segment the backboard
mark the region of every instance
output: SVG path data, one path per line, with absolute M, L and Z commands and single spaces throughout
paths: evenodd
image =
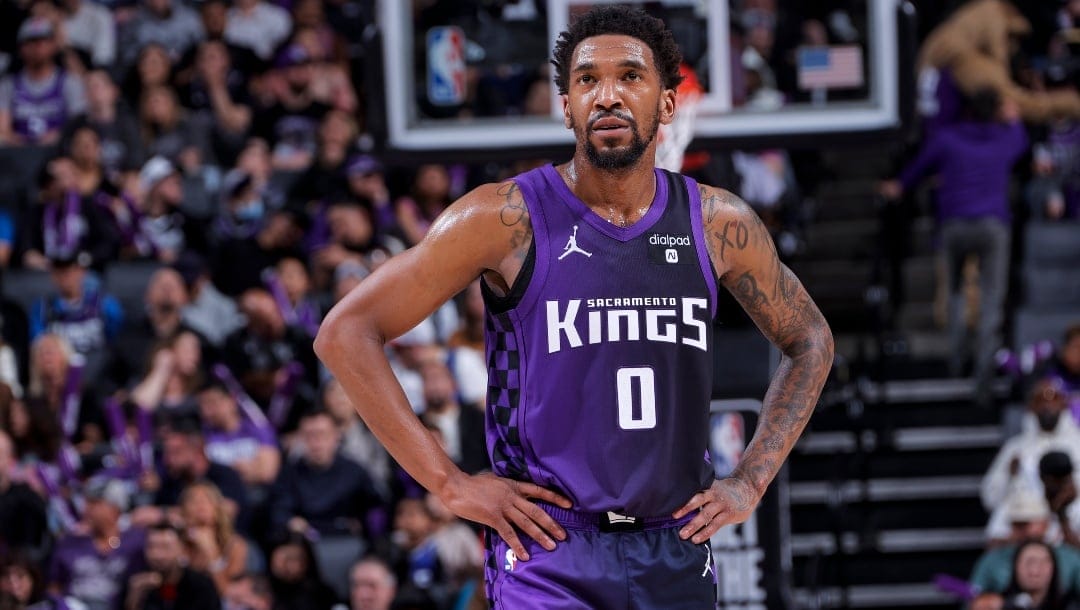
M 702 92 L 694 126 L 695 142 L 875 132 L 899 127 L 898 0 L 825 0 L 809 3 L 798 0 L 669 0 L 662 2 L 628 2 L 624 0 L 520 0 L 501 8 L 489 8 L 493 3 L 403 0 L 379 3 L 386 110 L 385 135 L 388 149 L 402 151 L 515 151 L 571 145 L 574 137 L 562 124 L 560 99 L 552 86 L 548 62 L 553 43 L 576 15 L 599 3 L 638 5 L 666 21 L 673 31 L 688 65 L 701 85 Z

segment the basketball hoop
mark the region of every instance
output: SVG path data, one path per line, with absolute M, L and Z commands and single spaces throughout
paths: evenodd
M 675 116 L 671 124 L 660 126 L 658 133 L 658 145 L 656 151 L 656 166 L 674 172 L 679 172 L 682 168 L 685 151 L 694 136 L 694 125 L 701 95 L 696 92 L 685 94 L 680 92 Z

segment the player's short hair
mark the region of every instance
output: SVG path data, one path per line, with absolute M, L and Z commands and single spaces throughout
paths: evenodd
M 662 84 L 665 89 L 675 89 L 683 79 L 679 71 L 682 56 L 670 30 L 662 20 L 648 15 L 643 10 L 617 5 L 595 7 L 578 19 L 565 31 L 561 32 L 555 44 L 551 62 L 555 68 L 554 80 L 560 94 L 567 94 L 572 55 L 580 42 L 590 37 L 610 34 L 631 36 L 644 42 L 652 51 L 656 68 L 660 74 Z

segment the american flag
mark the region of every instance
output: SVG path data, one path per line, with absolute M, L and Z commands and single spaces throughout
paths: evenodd
M 857 88 L 863 86 L 863 59 L 861 47 L 853 45 L 817 47 L 801 47 L 798 51 L 798 84 L 800 89 L 809 90 L 823 88 Z

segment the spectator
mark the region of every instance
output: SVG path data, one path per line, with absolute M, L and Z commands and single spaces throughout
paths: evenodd
M 319 91 L 310 55 L 301 45 L 290 45 L 279 54 L 275 62 L 275 68 L 266 77 L 266 98 L 262 102 L 262 107 L 256 110 L 257 123 L 254 128 L 255 134 L 271 143 L 274 168 L 283 171 L 302 171 L 312 164 L 318 145 L 317 139 L 318 127 L 325 114 L 331 110 L 330 99 L 318 97 Z
M 238 296 L 252 289 L 262 289 L 262 271 L 274 266 L 284 258 L 299 258 L 306 228 L 309 222 L 304 212 L 288 205 L 286 208 L 268 211 L 259 221 L 251 220 L 246 224 L 253 225 L 258 221 L 258 227 L 254 234 L 246 236 L 236 235 L 227 239 L 216 248 L 214 283 L 227 295 Z M 262 201 L 255 193 L 249 183 L 236 197 L 234 205 L 237 209 L 254 209 L 262 214 L 264 210 Z M 217 235 L 225 235 L 228 230 L 243 231 L 235 222 L 224 222 L 219 218 Z
M 216 380 L 208 380 L 197 394 L 200 415 L 206 440 L 206 452 L 211 461 L 229 466 L 237 472 L 247 485 L 255 487 L 271 484 L 277 476 L 281 465 L 281 459 L 274 430 L 264 423 L 252 421 L 248 415 L 241 412 L 237 398 L 232 395 L 224 384 Z
M 73 127 L 69 140 L 69 152 L 72 163 L 76 191 L 81 198 L 81 206 L 95 210 L 110 221 L 110 230 L 116 237 L 116 245 L 120 258 L 137 254 L 137 239 L 139 212 L 132 198 L 123 193 L 113 179 L 121 176 L 107 174 L 102 159 L 101 137 L 94 128 L 86 124 Z
M 204 258 L 193 251 L 185 251 L 173 265 L 183 278 L 191 297 L 191 303 L 182 309 L 182 319 L 184 324 L 197 332 L 215 348 L 220 347 L 228 336 L 244 325 L 245 321 L 234 301 L 221 293 L 213 284 Z
M 1028 401 L 1029 413 L 1025 414 L 1024 430 L 1018 435 L 1008 440 L 995 457 L 981 484 L 981 496 L 984 507 L 992 513 L 989 529 L 992 533 L 1001 531 L 1003 515 L 1001 506 L 1010 491 L 1021 488 L 1041 491 L 1038 467 L 1039 461 L 1044 454 L 1054 450 L 1063 451 L 1070 455 L 1074 463 L 1080 458 L 1080 433 L 1071 417 L 1060 417 L 1065 409 L 1064 396 L 1052 381 L 1044 380 L 1036 383 Z
M 307 331 L 313 339 L 323 316 L 322 306 L 313 292 L 312 280 L 306 264 L 300 259 L 295 257 L 288 257 L 280 260 L 273 269 L 265 269 L 263 273 L 264 284 L 274 297 L 279 310 L 289 325 L 297 326 Z
M 461 520 L 435 495 L 429 493 L 425 498 L 428 510 L 435 522 L 436 528 L 432 536 L 441 565 L 445 571 L 447 579 L 453 590 L 459 592 L 468 588 L 467 583 L 482 579 L 484 563 L 483 545 L 478 534 Z
M 252 114 L 247 99 L 246 76 L 231 66 L 231 60 L 225 43 L 217 40 L 208 40 L 198 45 L 192 78 L 186 87 L 184 97 L 185 105 L 194 111 L 203 123 L 211 123 L 213 148 L 216 158 L 233 159 L 241 146 L 252 120 Z
M 46 163 L 37 176 L 38 203 L 29 211 L 24 229 L 27 241 L 22 257 L 23 266 L 31 269 L 49 270 L 49 258 L 73 259 L 81 252 L 89 256 L 88 264 L 98 271 L 102 270 L 107 262 L 115 259 L 119 242 L 114 223 L 108 212 L 96 206 L 84 205 L 77 190 L 75 167 L 70 158 L 58 157 Z
M 219 246 L 231 240 L 243 241 L 254 237 L 265 223 L 266 207 L 250 174 L 234 169 L 226 174 L 223 181 L 221 193 L 221 204 L 211 229 L 213 242 Z
M 439 557 L 437 547 L 433 538 L 437 525 L 423 497 L 405 497 L 399 500 L 395 513 L 394 531 L 392 535 L 395 574 L 402 588 L 413 588 L 431 592 L 434 596 L 442 597 L 446 595 L 446 574 Z
M 226 40 L 235 45 L 251 49 L 262 60 L 270 59 L 274 51 L 289 34 L 292 28 L 292 19 L 288 12 L 280 7 L 262 0 L 236 0 L 229 11 L 224 34 Z
M 18 72 L 0 81 L 0 144 L 15 145 L 48 145 L 58 143 L 64 125 L 86 110 L 86 95 L 82 81 L 58 67 L 54 60 L 58 51 L 53 24 L 46 19 L 34 17 L 24 21 L 18 32 L 19 53 L 24 67 Z
M 179 0 L 142 0 L 142 6 L 132 21 L 121 30 L 123 65 L 131 65 L 144 47 L 151 43 L 161 45 L 172 58 L 178 58 L 205 36 L 198 15 Z
M 42 462 L 48 463 L 55 462 L 63 436 L 57 417 L 41 399 L 30 399 L 26 402 L 16 399 L 11 402 L 6 412 L 0 412 L 4 417 L 0 427 L 8 433 L 13 444 L 14 454 L 19 467 L 26 466 Z
M 1020 545 L 1016 551 L 1011 582 L 1003 595 L 1006 600 L 1018 606 L 1041 610 L 1066 610 L 1072 598 L 1071 594 L 1064 594 L 1060 587 L 1060 576 L 1053 549 L 1042 541 L 1029 541 Z
M 140 315 L 129 320 L 115 341 L 111 359 L 110 376 L 115 385 L 124 388 L 133 377 L 147 372 L 147 364 L 153 371 L 154 359 L 151 354 L 156 345 L 171 341 L 182 329 L 182 308 L 191 301 L 181 275 L 172 268 L 163 268 L 155 271 L 147 282 L 144 300 L 145 306 Z M 148 409 L 153 409 L 156 405 L 142 405 Z
M 101 160 L 101 142 L 100 137 L 91 127 L 75 127 L 68 142 L 67 153 L 73 164 L 74 181 L 77 192 L 87 201 L 93 201 L 106 177 Z
M 474 404 L 460 404 L 453 375 L 441 358 L 431 358 L 421 363 L 419 370 L 423 383 L 425 409 L 422 416 L 426 423 L 431 424 L 440 431 L 448 455 L 466 473 L 473 474 L 490 468 L 485 442 L 483 409 Z
M 326 19 L 325 9 L 321 0 L 299 0 L 293 4 L 292 17 L 297 32 L 310 32 L 317 48 L 307 47 L 314 55 L 336 62 L 345 60 L 344 40 L 330 25 Z
M 322 402 L 328 413 L 333 417 L 342 439 L 340 451 L 344 457 L 357 463 L 370 476 L 377 491 L 383 497 L 389 497 L 389 486 L 391 475 L 391 459 L 385 449 L 359 416 L 352 403 L 341 386 L 335 379 L 330 379 L 323 388 Z
M 982 591 L 1004 592 L 1009 585 L 1015 553 L 1019 544 L 1030 540 L 1049 541 L 1052 514 L 1044 498 L 1036 491 L 1020 489 L 1007 499 L 1005 510 L 1010 527 L 1008 539 L 984 552 L 975 564 L 970 581 L 975 588 Z M 1080 590 L 1080 551 L 1068 544 L 1054 544 L 1054 551 L 1061 576 L 1061 582 L 1064 587 Z
M 211 145 L 211 127 L 205 118 L 188 117 L 181 106 L 175 92 L 169 86 L 155 86 L 146 90 L 140 99 L 139 113 L 144 145 L 148 155 L 159 155 L 175 163 L 189 176 L 197 175 L 202 169 L 203 164 L 213 164 L 213 151 Z
M 138 222 L 139 229 L 135 242 L 141 256 L 167 263 L 173 263 L 184 250 L 190 249 L 199 252 L 205 252 L 208 247 L 203 224 L 196 216 L 189 212 L 189 204 L 194 203 L 185 195 L 190 184 L 183 181 L 175 166 L 164 157 L 154 156 L 144 165 L 139 176 L 140 186 L 144 194 L 141 206 L 141 216 Z
M 303 456 L 286 462 L 275 485 L 271 502 L 271 520 L 275 531 L 286 530 L 302 533 L 314 528 L 322 539 L 333 537 L 355 537 L 360 534 L 367 534 L 363 526 L 365 516 L 369 510 L 382 503 L 368 473 L 359 465 L 340 453 L 341 432 L 329 412 L 318 410 L 304 414 L 300 419 L 299 440 L 303 447 Z
M 96 450 L 105 439 L 102 415 L 94 393 L 86 390 L 84 361 L 61 335 L 46 332 L 34 341 L 31 350 L 29 385 L 27 393 L 28 399 L 38 403 L 59 421 L 64 436 L 78 446 L 81 453 L 88 454 Z M 31 410 L 38 408 L 37 404 L 28 405 Z
M 193 331 L 183 330 L 159 344 L 149 355 L 150 368 L 145 377 L 131 389 L 130 400 L 140 408 L 157 412 L 159 420 L 174 420 L 180 418 L 196 419 L 198 415 L 195 393 L 202 384 L 204 377 L 201 341 Z
M 124 482 L 114 479 L 97 479 L 85 490 L 86 506 L 84 518 L 87 534 L 68 534 L 59 540 L 53 554 L 49 572 L 50 589 L 54 592 L 80 600 L 91 610 L 112 610 L 120 604 L 123 583 L 129 576 L 143 568 L 142 548 L 146 542 L 145 532 L 136 528 L 121 528 L 120 516 L 127 511 L 129 499 Z
M 1075 219 L 1080 217 L 1080 136 L 1080 124 L 1075 121 L 1059 121 L 1050 124 L 1045 140 L 1034 146 L 1032 165 L 1033 177 L 1026 190 L 1026 196 L 1034 218 L 1054 221 L 1064 219 Z
M 166 48 L 157 43 L 151 42 L 139 50 L 135 66 L 128 71 L 123 83 L 123 90 L 125 98 L 129 107 L 136 110 L 140 108 L 141 101 L 148 91 L 157 87 L 171 87 L 173 82 L 174 60 Z
M 451 203 L 451 180 L 449 171 L 445 166 L 433 164 L 419 166 L 414 180 L 410 196 L 399 199 L 396 203 L 398 225 L 402 231 L 409 245 L 414 245 L 422 239 L 433 221 Z
M 327 100 L 331 107 L 355 117 L 359 106 L 357 91 L 350 78 L 346 63 L 338 62 L 333 51 L 327 48 L 326 39 L 322 36 L 328 31 L 317 27 L 298 27 L 293 37 L 293 43 L 302 46 L 309 54 L 313 62 L 315 75 L 314 84 L 316 88 L 312 93 L 319 99 Z
M 14 610 L 68 610 L 74 608 L 81 608 L 82 604 L 77 600 L 47 593 L 45 589 L 45 583 L 38 564 L 25 555 L 16 553 L 4 556 L 0 561 L 0 606 Z
M 248 321 L 246 327 L 237 331 L 227 339 L 223 355 L 226 363 L 239 379 L 244 388 L 256 402 L 267 407 L 272 422 L 281 430 L 295 430 L 296 418 L 306 405 L 311 405 L 318 382 L 318 367 L 311 345 L 311 339 L 303 329 L 287 325 L 270 294 L 263 289 L 253 289 L 245 292 L 240 299 L 240 306 Z M 272 405 L 276 401 L 284 412 L 278 413 Z M 287 387 L 284 380 L 292 376 L 292 387 Z
M 980 308 L 974 352 L 977 400 L 984 405 L 990 400 L 990 381 L 993 370 L 993 355 L 999 346 L 1010 246 L 1009 180 L 1011 167 L 1027 148 L 1027 138 L 1014 103 L 1003 104 L 995 91 L 987 89 L 969 99 L 968 105 L 972 120 L 942 127 L 931 135 L 917 156 L 902 172 L 899 180 L 885 183 L 883 193 L 892 199 L 915 187 L 919 179 L 931 170 L 937 170 L 939 177 L 937 220 L 945 266 L 949 313 L 948 331 L 951 341 L 949 369 L 951 374 L 959 376 L 966 356 L 965 341 L 966 326 L 962 321 L 963 305 L 961 269 L 970 254 L 980 258 Z
M 1043 455 L 1039 463 L 1039 474 L 1045 497 L 1059 530 L 1053 536 L 1046 538 L 1048 542 L 1056 543 L 1063 542 L 1076 548 L 1080 548 L 1080 503 L 1076 502 L 1077 490 L 1073 464 L 1068 454 L 1058 451 L 1050 451 Z
M 268 578 L 262 574 L 249 572 L 231 581 L 223 598 L 226 610 L 272 610 L 274 601 Z
M 67 43 L 70 47 L 89 55 L 93 66 L 100 68 L 108 68 L 114 64 L 116 57 L 116 34 L 113 17 L 108 9 L 96 3 L 83 0 L 62 0 L 59 4 L 64 16 L 63 24 Z
M 89 262 L 83 253 L 72 257 L 52 257 L 51 262 L 51 277 L 56 291 L 37 300 L 30 311 L 30 339 L 34 340 L 46 333 L 52 333 L 62 337 L 70 344 L 74 351 L 84 357 L 90 374 L 97 374 L 105 363 L 104 355 L 120 331 L 125 316 L 118 301 L 110 295 L 104 293 L 98 282 L 88 279 L 86 267 Z
M 71 132 L 83 126 L 90 126 L 99 135 L 101 151 L 100 161 L 106 175 L 116 177 L 122 172 L 130 173 L 139 169 L 143 159 L 142 147 L 137 122 L 133 119 L 129 109 L 120 101 L 120 91 L 106 70 L 97 69 L 88 73 L 85 78 L 87 101 L 86 113 L 72 122 Z M 93 3 L 83 2 L 83 6 L 93 6 Z
M 202 481 L 189 484 L 180 497 L 180 510 L 191 568 L 209 574 L 220 594 L 224 595 L 229 583 L 244 573 L 247 563 L 249 550 L 246 541 L 234 531 L 231 518 L 226 507 L 225 499 L 212 483 Z
M 273 610 L 330 610 L 337 600 L 332 590 L 320 579 L 318 566 L 310 542 L 300 534 L 292 533 L 276 544 L 270 554 L 270 579 L 274 597 Z
M 345 173 L 348 189 L 348 195 L 369 205 L 375 216 L 375 228 L 379 235 L 397 231 L 396 220 L 390 195 L 384 176 L 384 169 L 381 163 L 375 157 L 365 154 L 359 154 L 350 158 L 345 167 Z
M 1062 390 L 1066 393 L 1070 410 L 1075 421 L 1080 422 L 1080 323 L 1072 325 L 1065 331 L 1060 348 L 1056 350 L 1051 360 L 1046 366 L 1045 375 L 1058 380 Z
M 329 230 L 329 242 L 314 252 L 312 256 L 316 277 L 324 280 L 318 284 L 325 284 L 325 278 L 332 277 L 338 267 L 347 262 L 358 264 L 370 272 L 394 255 L 404 250 L 404 244 L 392 237 L 376 232 L 370 207 L 350 197 L 331 202 L 326 217 Z
M 358 133 L 355 121 L 347 113 L 337 110 L 331 110 L 322 118 L 318 132 L 318 146 L 314 161 L 297 181 L 288 199 L 305 203 L 321 200 L 332 200 L 344 196 L 348 190 L 345 171 L 347 162 Z
M 225 33 L 228 23 L 228 15 L 230 4 L 227 0 L 206 0 L 199 3 L 199 14 L 208 40 L 224 42 L 228 51 L 232 66 L 241 72 L 245 77 L 256 74 L 265 69 L 265 62 L 258 57 L 251 49 L 233 44 L 225 39 Z M 181 64 L 187 66 L 194 62 L 189 51 L 188 56 Z
M 214 583 L 209 576 L 188 566 L 189 558 L 186 553 L 181 532 L 171 525 L 163 523 L 150 528 L 146 537 L 145 560 L 149 570 L 134 575 L 129 579 L 125 610 L 170 610 L 174 608 L 193 608 L 216 610 L 221 609 L 221 601 Z
M 390 610 L 397 591 L 396 579 L 385 561 L 375 556 L 369 556 L 357 562 L 350 571 L 350 610 Z
M 159 475 L 144 477 L 140 484 L 143 490 L 155 493 L 153 505 L 140 507 L 133 513 L 133 521 L 150 525 L 164 519 L 167 510 L 178 505 L 183 490 L 191 483 L 204 480 L 213 483 L 221 492 L 225 499 L 225 511 L 233 518 L 238 530 L 244 531 L 249 518 L 247 493 L 243 483 L 236 471 L 224 465 L 212 462 L 208 459 L 202 434 L 196 424 L 181 421 L 169 423 L 161 434 L 161 471 Z
M 260 198 L 268 208 L 277 209 L 284 207 L 286 200 L 285 184 L 291 182 L 292 178 L 286 175 L 274 173 L 269 145 L 264 139 L 253 137 L 247 140 L 236 161 L 236 168 L 251 176 L 253 184 Z
M 42 498 L 24 482 L 14 480 L 12 475 L 16 472 L 16 457 L 14 443 L 6 431 L 6 426 L 0 426 L 0 554 L 10 556 L 17 552 L 41 554 L 49 540 L 46 518 L 46 506 Z

